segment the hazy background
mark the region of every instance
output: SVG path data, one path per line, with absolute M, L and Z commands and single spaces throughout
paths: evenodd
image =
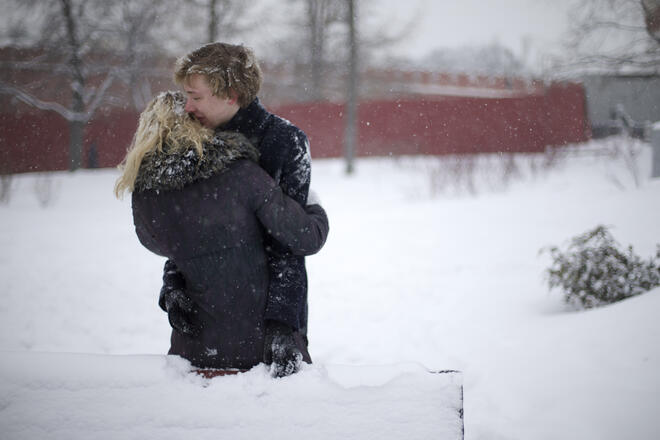
M 375 38 L 380 34 L 397 41 L 382 41 L 382 46 L 369 48 L 369 60 L 382 62 L 391 58 L 420 62 L 439 49 L 453 49 L 498 44 L 512 51 L 515 56 L 524 60 L 531 67 L 541 62 L 544 55 L 559 50 L 561 39 L 567 29 L 567 22 L 570 5 L 580 3 L 573 0 L 509 0 L 489 1 L 467 0 L 459 2 L 450 1 L 412 0 L 404 2 L 393 0 L 364 0 L 357 2 L 360 37 Z M 293 0 L 256 0 L 244 3 L 239 12 L 234 12 L 234 7 L 223 9 L 223 1 L 218 2 L 217 10 L 221 20 L 217 39 L 243 43 L 256 49 L 261 58 L 280 58 L 288 51 L 284 48 L 291 45 L 303 49 L 305 38 L 299 29 L 305 14 L 305 2 Z M 158 7 L 169 4 L 169 9 L 156 16 L 157 24 L 167 23 L 166 37 L 154 43 L 174 53 L 180 53 L 207 41 L 203 37 L 206 21 L 203 10 L 209 2 L 201 0 L 190 0 L 178 2 L 148 2 Z M 22 34 L 21 44 L 39 39 L 42 16 L 40 12 L 49 2 L 2 0 L 0 4 L 4 17 L 0 20 L 2 43 L 7 44 L 17 41 L 9 35 Z M 110 4 L 139 2 L 118 1 Z M 233 26 L 224 26 L 224 21 L 231 22 Z M 345 3 L 337 1 L 328 3 Z

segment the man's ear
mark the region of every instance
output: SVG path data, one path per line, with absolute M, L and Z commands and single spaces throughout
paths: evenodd
M 229 100 L 229 104 L 236 104 L 238 100 L 238 95 L 235 91 L 231 90 L 229 90 L 227 94 L 227 99 Z

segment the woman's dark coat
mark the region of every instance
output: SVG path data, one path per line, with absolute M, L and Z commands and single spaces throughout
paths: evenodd
M 309 142 L 304 132 L 289 122 L 267 111 L 261 104 L 257 97 L 247 107 L 241 108 L 229 122 L 217 130 L 242 133 L 260 152 L 258 163 L 283 189 L 286 194 L 303 205 L 306 203 L 310 185 L 311 167 Z M 307 320 L 307 297 L 308 283 L 304 257 L 288 252 L 286 248 L 271 240 L 267 245 L 269 249 L 269 268 L 271 276 L 265 318 L 286 324 L 306 336 Z M 176 265 L 169 260 L 164 273 L 171 272 L 176 273 Z
M 240 133 L 217 133 L 212 143 L 206 147 L 201 163 L 193 148 L 179 154 L 159 154 L 143 159 L 133 195 L 133 214 L 137 234 L 142 244 L 152 251 L 173 261 L 185 278 L 185 292 L 194 302 L 192 324 L 201 328 L 200 335 L 194 339 L 172 330 L 170 354 L 179 355 L 191 361 L 195 366 L 209 368 L 250 368 L 263 360 L 264 318 L 269 281 L 269 273 L 264 241 L 267 232 L 296 255 L 311 255 L 324 245 L 328 230 L 327 216 L 320 206 L 314 205 L 304 208 L 283 194 L 281 188 L 255 163 L 257 152 Z

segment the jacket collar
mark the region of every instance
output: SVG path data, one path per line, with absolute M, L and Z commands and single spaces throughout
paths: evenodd
M 226 170 L 232 162 L 242 159 L 249 159 L 257 162 L 259 155 L 258 150 L 240 133 L 223 131 L 216 132 L 214 138 L 203 146 L 203 155 L 201 159 L 194 147 L 176 151 L 168 151 L 167 146 L 163 146 L 163 152 L 156 151 L 143 157 L 133 191 L 138 192 L 148 190 L 172 190 L 181 189 L 187 185 L 201 179 L 209 178 Z
M 220 131 L 232 131 L 241 133 L 254 142 L 254 138 L 260 138 L 265 128 L 267 120 L 271 114 L 265 109 L 258 98 L 255 98 L 247 107 L 239 109 L 232 119 L 223 126 L 216 129 L 216 133 Z

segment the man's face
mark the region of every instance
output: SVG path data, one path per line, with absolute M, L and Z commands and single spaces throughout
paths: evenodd
M 193 74 L 188 77 L 183 89 L 188 97 L 185 106 L 185 111 L 194 115 L 199 122 L 207 128 L 214 129 L 228 122 L 236 113 L 240 107 L 237 103 L 236 98 L 224 98 L 213 95 L 212 91 L 205 76 L 198 74 Z

